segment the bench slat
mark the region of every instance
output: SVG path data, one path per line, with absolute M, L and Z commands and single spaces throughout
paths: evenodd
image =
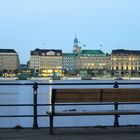
M 66 102 L 100 102 L 100 97 L 101 89 L 94 89 L 94 91 L 93 93 L 93 89 L 57 89 L 55 95 L 56 93 L 55 98 L 55 102 L 61 103 Z
M 105 88 L 103 89 L 56 89 L 55 92 L 55 102 L 57 103 L 74 102 L 140 102 L 140 89 L 132 88 L 131 89 L 125 88 L 122 89 L 118 88 L 119 89 L 113 88 Z
M 130 88 L 132 89 L 126 88 L 128 89 L 103 89 L 102 101 L 105 102 L 112 102 L 110 101 L 117 102 L 140 102 L 140 89 L 134 89 Z
M 73 111 L 59 112 L 55 112 L 54 116 L 81 116 L 96 115 L 136 115 L 140 114 L 140 110 L 99 110 L 95 111 L 91 111 L 83 112 L 85 111 L 81 112 Z M 46 112 L 50 115 L 53 113 L 51 112 Z

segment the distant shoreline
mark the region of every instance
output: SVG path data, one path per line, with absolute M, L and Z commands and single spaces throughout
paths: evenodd
M 16 77 L 0 77 L 0 80 L 18 80 L 18 78 Z
M 59 79 L 53 79 L 50 77 L 31 77 L 33 78 L 25 79 L 23 80 L 34 80 L 32 81 L 37 80 L 82 80 L 80 81 L 85 80 L 140 80 L 140 77 L 136 77 L 128 78 L 124 77 L 124 78 L 108 77 L 107 78 L 105 77 L 100 77 L 89 79 L 81 79 L 81 77 L 67 77 Z M 4 81 L 9 80 L 21 80 L 23 79 L 18 79 L 18 77 L 0 77 L 1 82 L 2 81 L 6 80 Z

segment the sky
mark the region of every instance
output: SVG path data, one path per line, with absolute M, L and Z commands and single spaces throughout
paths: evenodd
M 72 52 L 73 46 L 73 42 L 76 35 L 82 48 L 83 49 L 90 49 L 94 50 L 99 49 L 106 53 L 110 53 L 114 49 L 140 50 L 140 0 L 0 0 L 0 49 L 15 49 L 19 56 L 21 63 L 25 63 L 29 61 L 30 55 L 30 51 L 37 48 L 44 49 L 61 49 L 64 53 Z

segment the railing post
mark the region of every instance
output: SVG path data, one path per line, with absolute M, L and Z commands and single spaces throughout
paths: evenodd
M 118 118 L 120 116 L 117 114 L 115 115 L 114 116 L 114 126 L 117 127 L 119 126 L 119 122 Z M 115 102 L 114 105 L 114 109 L 115 111 L 118 110 L 118 102 Z M 115 82 L 114 84 L 114 88 L 118 88 L 119 86 L 118 87 L 118 82 Z
M 118 88 L 119 87 L 118 82 L 115 82 L 114 84 L 114 88 Z
M 117 114 L 115 115 L 114 116 L 114 126 L 117 127 L 119 126 L 119 120 L 118 119 L 119 115 Z M 115 102 L 114 106 L 114 110 L 118 110 L 118 102 Z
M 37 115 L 37 91 L 38 87 L 37 82 L 34 82 L 33 89 L 33 116 L 34 114 L 33 121 L 33 128 L 38 128 Z

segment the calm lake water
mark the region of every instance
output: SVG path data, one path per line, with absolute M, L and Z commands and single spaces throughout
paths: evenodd
M 32 86 L 27 86 L 23 85 L 17 86 L 6 86 L 0 85 L 0 104 L 31 104 L 33 101 L 33 93 Z M 114 117 L 112 116 L 89 116 L 85 117 L 81 116 L 82 117 L 56 117 L 54 123 L 55 126 L 86 126 L 109 125 L 113 125 L 114 121 Z M 39 104 L 43 104 L 50 103 L 50 92 L 52 88 L 52 87 L 59 88 L 88 88 L 109 87 L 110 86 L 103 85 L 66 85 L 61 86 L 56 85 L 52 86 L 46 85 L 40 85 L 38 89 L 38 102 Z M 5 128 L 10 127 L 14 127 L 18 125 L 22 126 L 23 127 L 32 127 L 33 123 L 33 119 L 31 118 L 0 118 L 0 128 L 5 127 Z M 48 80 L 32 81 L 28 80 L 24 81 L 17 81 L 19 80 L 14 81 L 10 80 L 11 81 L 7 81 L 3 80 L 5 81 L 0 81 L 1 83 L 5 82 L 20 83 L 32 83 L 37 82 L 42 83 L 46 83 L 50 82 L 55 83 L 86 83 L 105 83 L 110 82 L 114 83 L 116 81 L 112 80 L 82 80 L 78 80 L 56 81 L 46 81 Z M 0 107 L 0 115 L 22 115 L 29 114 L 29 115 L 33 113 L 32 108 L 33 107 Z M 126 116 L 120 116 L 119 121 L 121 125 L 136 125 L 140 125 L 140 122 L 139 115 L 135 115 L 131 116 L 130 115 Z M 75 109 L 81 111 L 79 110 L 108 109 L 113 109 L 113 106 L 98 106 L 92 107 L 92 108 L 88 106 L 84 107 L 85 108 L 79 106 L 77 107 L 73 106 L 69 107 L 64 107 L 60 109 L 64 110 Z M 39 127 L 47 127 L 48 125 L 48 121 L 49 121 L 48 117 L 41 117 L 39 118 L 38 119 L 38 123 Z M 130 109 L 139 108 L 140 106 L 140 105 L 122 105 L 118 108 L 125 109 Z M 46 114 L 46 113 L 49 109 L 49 107 L 38 107 L 38 110 L 39 114 Z M 129 83 L 131 82 L 136 83 L 140 83 L 140 80 L 121 80 L 117 82 L 125 83 Z M 118 87 L 125 87 L 130 88 L 135 87 L 139 88 L 140 86 L 140 85 L 135 85 L 131 86 L 126 84 L 127 85 L 122 85 Z M 58 111 L 61 107 L 57 107 Z M 111 88 L 113 86 L 111 85 L 110 85 Z

